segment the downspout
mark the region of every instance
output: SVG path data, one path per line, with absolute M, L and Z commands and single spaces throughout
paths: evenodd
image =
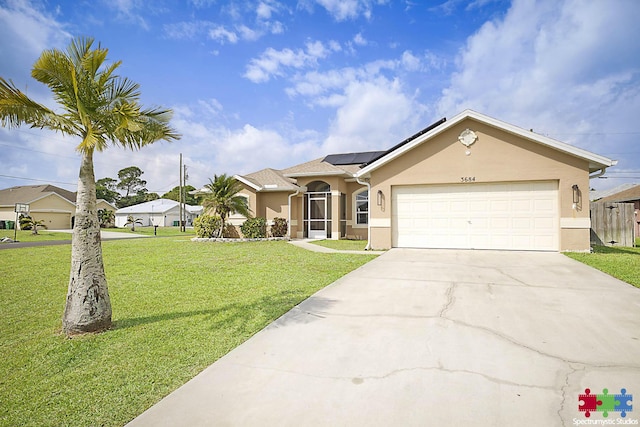
M 355 177 L 357 183 L 361 185 L 366 185 L 368 193 L 368 213 L 369 217 L 367 222 L 368 234 L 367 244 L 365 250 L 371 250 L 371 220 L 370 216 L 372 211 L 371 210 L 371 187 L 370 182 L 366 181 L 361 181 L 359 177 Z M 351 214 L 354 215 L 355 213 Z
M 606 170 L 606 168 L 601 168 L 600 171 L 593 175 L 589 175 L 589 179 L 596 178 L 597 178 L 605 174 Z
M 292 198 L 296 196 L 300 193 L 300 189 L 299 186 L 295 193 L 289 195 L 288 198 L 288 229 L 287 234 L 288 232 L 289 239 L 291 239 L 291 206 Z

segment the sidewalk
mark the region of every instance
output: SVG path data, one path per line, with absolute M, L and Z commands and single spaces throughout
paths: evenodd
M 341 253 L 360 254 L 379 255 L 385 253 L 385 251 L 380 251 L 370 250 L 366 251 L 346 250 L 337 250 L 318 245 L 311 243 L 315 240 L 311 239 L 306 239 L 302 240 L 290 240 L 289 243 L 293 245 L 310 251 L 324 253 Z

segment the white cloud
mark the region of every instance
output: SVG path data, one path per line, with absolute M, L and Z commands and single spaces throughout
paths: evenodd
M 321 147 L 324 153 L 336 153 L 348 151 L 361 151 L 386 149 L 396 144 L 402 138 L 398 135 L 409 135 L 419 127 L 423 118 L 424 108 L 412 96 L 407 94 L 398 79 L 390 80 L 381 77 L 368 81 L 353 81 L 348 84 L 341 99 L 342 103 L 336 111 L 336 115 L 332 122 L 328 136 Z
M 149 30 L 150 28 L 143 16 L 136 11 L 149 7 L 141 0 L 108 0 L 103 3 L 116 11 L 118 19 L 128 22 L 131 22 L 138 25 L 145 30 Z
M 227 30 L 224 26 L 218 26 L 208 31 L 208 36 L 212 39 L 224 44 L 225 41 L 234 44 L 238 42 L 238 36 L 235 32 Z
M 151 158 L 155 157 L 157 152 L 167 156 L 174 165 L 160 170 L 171 171 L 175 169 L 177 178 L 178 169 L 174 167 L 181 151 L 188 147 L 184 162 L 189 166 L 190 183 L 195 186 L 202 186 L 215 174 L 247 174 L 267 167 L 283 168 L 309 160 L 312 156 L 319 156 L 319 136 L 313 131 L 299 131 L 294 128 L 275 129 L 259 127 L 248 123 L 238 128 L 231 128 L 209 123 L 220 123 L 211 119 L 218 112 L 211 113 L 208 108 L 203 108 L 199 105 L 176 108 L 176 114 L 173 123 L 183 135 L 182 140 L 173 144 L 164 144 L 160 147 L 148 147 L 154 152 L 147 152 L 145 156 L 136 162 L 146 167 L 145 175 L 157 182 L 170 180 L 171 176 L 159 174 L 152 170 Z
M 363 46 L 367 45 L 368 43 L 368 41 L 363 37 L 361 33 L 358 33 L 354 36 L 353 41 L 356 45 Z
M 212 22 L 196 20 L 197 21 L 187 21 L 168 24 L 165 24 L 163 28 L 165 34 L 168 38 L 177 39 L 193 39 L 205 33 L 215 25 Z
M 286 68 L 301 69 L 315 65 L 318 59 L 327 57 L 333 50 L 334 45 L 330 44 L 329 49 L 321 41 L 311 41 L 306 43 L 306 51 L 301 49 L 294 50 L 287 48 L 280 50 L 268 48 L 257 58 L 252 59 L 247 67 L 244 77 L 255 83 L 260 83 L 268 81 L 273 76 L 284 76 Z
M 342 21 L 350 19 L 355 19 L 362 16 L 369 20 L 372 15 L 372 8 L 375 4 L 380 5 L 386 4 L 388 0 L 314 0 L 321 6 L 337 21 Z
M 273 6 L 268 4 L 264 2 L 260 2 L 256 10 L 257 19 L 268 20 L 271 18 L 272 13 L 274 9 Z
M 21 1 L 8 1 L 4 6 L 0 5 L 0 38 L 6 42 L 0 44 L 0 58 L 2 58 L 2 67 L 3 77 L 13 79 L 16 84 L 30 80 L 30 69 L 43 50 L 55 47 L 64 48 L 72 37 L 62 24 L 56 21 L 54 17 L 40 10 L 29 2 Z
M 605 155 L 618 151 L 615 135 L 602 136 L 603 130 L 637 130 L 632 116 L 636 115 L 640 104 L 640 70 L 637 66 L 637 59 L 640 55 L 640 40 L 637 36 L 635 21 L 640 14 L 640 3 L 632 0 L 619 2 L 615 8 L 605 2 L 592 2 L 547 0 L 543 1 L 515 1 L 504 17 L 484 24 L 467 42 L 457 60 L 457 71 L 453 75 L 438 104 L 438 111 L 445 115 L 455 114 L 466 108 L 474 109 L 526 128 L 533 128 L 544 133 L 563 135 L 562 140 Z

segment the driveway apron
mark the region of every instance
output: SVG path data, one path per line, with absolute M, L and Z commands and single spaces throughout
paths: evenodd
M 416 426 L 433 425 L 516 426 L 567 426 L 603 418 L 603 411 L 581 412 L 579 397 L 588 388 L 594 393 L 620 394 L 622 389 L 640 396 L 640 290 L 558 253 L 393 249 L 316 293 L 131 422 L 131 426 L 283 425 L 288 426 Z M 607 417 L 638 423 L 640 408 L 626 412 L 610 411 Z

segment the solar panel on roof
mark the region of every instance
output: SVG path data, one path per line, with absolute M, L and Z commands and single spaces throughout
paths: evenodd
M 378 156 L 379 156 L 387 151 L 373 151 L 369 152 L 349 153 L 327 155 L 322 161 L 329 163 L 333 165 L 349 165 L 360 164 L 365 163 Z

